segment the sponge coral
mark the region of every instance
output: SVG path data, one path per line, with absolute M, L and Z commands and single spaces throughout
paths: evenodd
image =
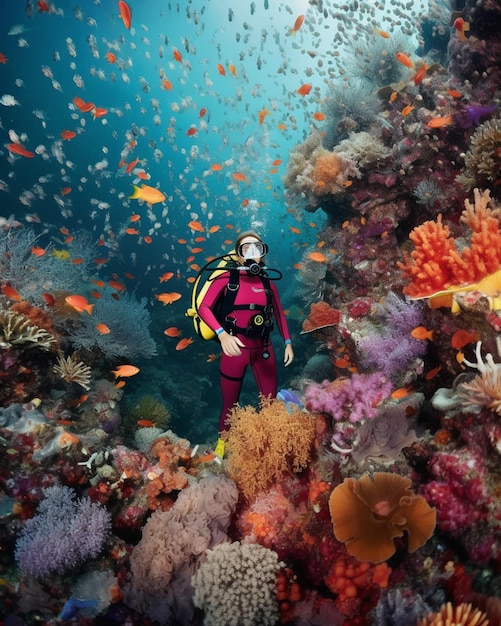
M 412 480 L 392 473 L 376 472 L 373 478 L 366 474 L 359 479 L 347 478 L 335 488 L 330 497 L 329 504 L 330 512 L 336 538 L 346 544 L 347 552 L 359 560 L 377 563 L 387 560 L 395 553 L 394 538 L 402 536 L 405 530 L 408 535 L 408 550 L 413 552 L 424 544 L 433 533 L 436 522 L 436 511 L 431 508 L 423 497 L 415 495 L 410 488 Z
M 252 498 L 271 484 L 275 480 L 280 479 L 284 472 L 298 473 L 310 462 L 312 446 L 315 435 L 315 421 L 310 415 L 294 407 L 288 406 L 280 400 L 262 397 L 259 412 L 252 406 L 234 408 L 230 414 L 230 428 L 226 436 L 229 451 L 228 462 L 228 472 L 246 498 Z
M 279 613 L 275 590 L 277 575 L 282 564 L 278 560 L 277 553 L 258 544 L 234 542 L 221 544 L 207 554 L 207 558 L 192 578 L 192 584 L 195 588 L 194 605 L 204 610 L 204 625 L 209 626 L 239 626 L 244 624 L 248 626 L 273 626 L 278 623 Z

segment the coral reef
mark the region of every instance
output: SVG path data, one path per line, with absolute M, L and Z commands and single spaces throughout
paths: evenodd
M 411 479 L 391 473 L 376 472 L 372 478 L 366 474 L 359 479 L 346 478 L 343 483 L 335 488 L 330 497 L 329 506 L 336 538 L 345 543 L 348 552 L 359 560 L 379 563 L 391 557 L 397 551 L 393 540 L 407 532 L 409 552 L 413 552 L 426 543 L 433 533 L 436 521 L 435 511 L 429 506 L 423 497 L 415 495 L 411 490 Z
M 439 626 L 445 623 L 453 624 L 456 626 L 487 626 L 491 623 L 488 619 L 486 614 L 475 608 L 470 604 L 462 604 L 454 606 L 449 602 L 442 606 L 436 614 L 432 614 L 418 621 L 417 626 Z
M 16 543 L 16 559 L 23 573 L 35 577 L 44 577 L 54 573 L 61 573 L 73 569 L 90 558 L 94 558 L 99 555 L 111 530 L 111 517 L 108 511 L 98 504 L 92 503 L 89 498 L 76 499 L 76 493 L 70 488 L 62 486 L 54 486 L 44 490 L 44 498 L 38 507 L 36 516 L 25 522 Z
M 314 420 L 295 406 L 292 409 L 280 400 L 261 397 L 259 411 L 251 406 L 233 408 L 229 417 L 230 429 L 225 435 L 228 448 L 228 472 L 246 498 L 252 498 L 260 491 L 271 485 L 273 481 L 280 478 L 284 472 L 299 472 L 305 468 L 310 461 L 315 430 Z
M 57 346 L 57 341 L 56 337 L 44 329 L 36 326 L 24 315 L 15 311 L 0 310 L 0 330 L 1 334 L 0 341 L 0 347 L 21 346 L 25 349 L 36 348 L 47 351 L 55 350 Z
M 276 579 L 281 565 L 275 552 L 258 544 L 238 542 L 224 543 L 207 552 L 207 557 L 192 578 L 192 584 L 195 590 L 194 605 L 203 609 L 207 626 L 237 626 L 242 623 L 251 626 L 275 626 L 279 616 L 277 598 L 275 592 Z

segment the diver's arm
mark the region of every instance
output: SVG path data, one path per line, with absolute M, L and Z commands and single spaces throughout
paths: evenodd
M 217 331 L 221 326 L 220 322 L 213 313 L 213 308 L 216 303 L 228 284 L 228 272 L 220 275 L 212 281 L 198 308 L 198 312 L 203 321 L 214 331 Z
M 292 363 L 294 359 L 294 352 L 291 344 L 291 340 L 287 322 L 283 308 L 280 299 L 278 291 L 275 284 L 271 282 L 271 286 L 273 294 L 273 304 L 274 316 L 280 333 L 285 342 L 284 363 L 286 367 Z

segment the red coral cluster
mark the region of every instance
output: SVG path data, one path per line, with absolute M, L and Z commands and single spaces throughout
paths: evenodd
M 315 302 L 310 305 L 310 314 L 303 322 L 302 326 L 303 332 L 307 333 L 327 327 L 337 325 L 341 319 L 341 313 L 339 310 L 332 308 L 327 302 L 321 301 L 319 302 Z

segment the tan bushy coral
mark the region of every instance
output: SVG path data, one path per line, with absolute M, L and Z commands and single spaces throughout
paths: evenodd
M 22 346 L 23 349 L 37 348 L 48 351 L 53 350 L 57 348 L 57 341 L 54 335 L 42 328 L 32 323 L 28 317 L 21 313 L 10 310 L 0 310 L 0 347 L 7 347 L 17 345 Z
M 468 189 L 475 187 L 492 187 L 493 182 L 501 179 L 501 160 L 500 156 L 501 144 L 501 118 L 496 118 L 482 123 L 471 137 L 470 146 L 464 158 L 465 168 L 461 175 L 458 176 L 456 180 Z
M 284 472 L 297 473 L 304 469 L 310 461 L 315 432 L 315 420 L 308 414 L 277 399 L 266 398 L 262 397 L 259 411 L 250 406 L 234 408 L 230 414 L 230 429 L 226 435 L 228 454 L 228 472 L 246 498 L 250 499 L 282 477 Z
M 57 362 L 53 367 L 53 371 L 63 380 L 67 383 L 76 383 L 86 390 L 90 390 L 90 383 L 92 371 L 90 367 L 81 361 L 78 360 L 74 354 L 65 358 L 63 355 L 59 355 Z
M 345 544 L 348 552 L 360 561 L 368 561 L 378 563 L 386 560 L 394 554 L 396 549 L 393 540 L 407 532 L 408 548 L 410 553 L 422 546 L 432 536 L 436 522 L 436 512 L 428 504 L 424 498 L 411 492 L 411 479 L 388 472 L 376 472 L 372 478 L 367 473 L 359 479 L 349 477 L 336 487 L 330 496 L 329 507 L 336 538 Z

